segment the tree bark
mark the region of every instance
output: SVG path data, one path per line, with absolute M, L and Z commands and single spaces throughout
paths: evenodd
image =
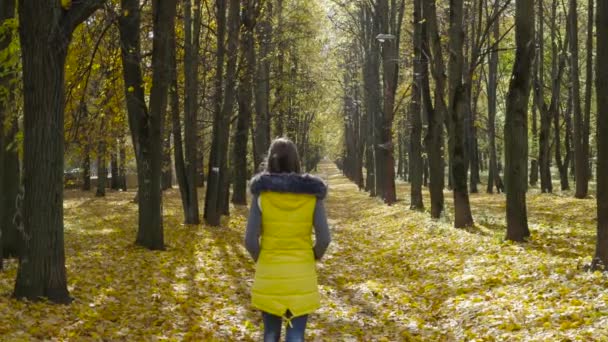
M 434 1 L 423 1 L 423 10 L 424 14 L 423 35 L 428 27 L 428 37 L 423 37 L 423 98 L 429 127 L 425 139 L 426 148 L 429 156 L 430 178 L 430 184 L 429 188 L 431 203 L 431 217 L 439 219 L 444 209 L 444 196 L 443 191 L 445 184 L 445 164 L 443 156 L 444 142 L 443 126 L 445 121 L 446 111 L 444 88 L 445 84 L 445 70 L 441 44 L 437 26 L 436 5 Z M 429 65 L 435 81 L 435 105 L 433 106 L 430 92 L 429 79 Z M 430 64 L 424 62 L 429 58 Z
M 505 170 L 507 203 L 506 207 L 507 229 L 506 239 L 514 241 L 522 241 L 530 235 L 527 220 L 526 197 L 528 168 L 528 106 L 531 81 L 531 75 L 534 56 L 534 2 L 527 0 L 517 0 L 515 21 L 516 29 L 516 54 L 506 105 L 507 107 L 504 132 L 505 140 Z
M 111 186 L 112 190 L 119 190 L 120 188 L 119 172 L 118 157 L 117 149 L 115 145 L 113 145 L 111 151 Z
M 586 180 L 587 184 L 591 180 L 592 174 L 592 168 L 590 148 L 590 136 L 592 96 L 593 86 L 593 44 L 594 36 L 593 32 L 594 10 L 594 0 L 588 0 L 588 24 L 586 46 L 586 74 L 584 120 L 583 140 L 582 144 L 583 152 L 587 159 L 584 164 Z
M 500 185 L 502 182 L 500 178 L 500 174 L 498 168 L 496 142 L 496 125 L 497 103 L 498 72 L 499 56 L 498 50 L 500 47 L 498 41 L 500 37 L 500 21 L 497 17 L 492 29 L 493 38 L 497 44 L 490 54 L 488 77 L 488 87 L 487 91 L 488 97 L 488 123 L 487 123 L 489 146 L 490 161 L 489 166 L 487 189 L 487 193 L 492 194 L 495 186 L 498 193 L 500 193 L 501 189 Z M 495 9 L 497 6 L 498 2 L 496 2 Z
M 393 136 L 393 124 L 395 113 L 395 95 L 397 90 L 399 75 L 399 66 L 398 59 L 401 28 L 404 12 L 404 1 L 391 0 L 389 5 L 389 0 L 377 0 L 376 5 L 376 12 L 378 16 L 380 27 L 380 32 L 386 34 L 392 34 L 395 39 L 388 39 L 383 43 L 381 48 L 384 92 L 383 113 L 382 121 L 377 122 L 379 128 L 377 158 L 377 167 L 381 164 L 377 179 L 381 179 L 383 188 L 381 190 L 382 199 L 389 205 L 394 204 L 396 200 L 394 149 Z
M 233 148 L 234 168 L 234 172 L 235 176 L 232 199 L 233 203 L 239 205 L 247 205 L 247 157 L 248 153 L 247 149 L 249 129 L 251 122 L 253 103 L 253 79 L 256 63 L 255 57 L 256 55 L 255 50 L 254 31 L 257 19 L 257 0 L 244 0 L 242 15 L 243 36 L 240 45 L 242 59 L 240 81 L 238 87 L 238 102 L 239 110 Z
M 64 247 L 63 205 L 64 131 L 56 127 L 64 127 L 64 70 L 68 47 L 73 30 L 99 7 L 103 1 L 92 0 L 75 3 L 68 11 L 62 8 L 59 1 L 45 2 L 20 0 L 18 5 L 20 22 L 19 27 L 23 67 L 24 107 L 24 183 L 23 222 L 24 250 L 20 258 L 14 292 L 14 297 L 35 300 L 46 298 L 55 303 L 67 303 L 71 301 L 67 287 Z
M 225 215 L 229 197 L 227 193 L 230 173 L 228 169 L 227 156 L 230 128 L 230 117 L 233 111 L 235 99 L 235 92 L 237 57 L 240 22 L 239 18 L 240 4 L 238 0 L 229 0 L 228 20 L 226 22 L 226 5 L 224 0 L 218 0 L 217 4 L 218 8 L 218 37 L 216 93 L 217 99 L 216 115 L 214 119 L 213 138 L 209 168 L 208 186 L 205 201 L 205 221 L 212 226 L 219 226 L 222 213 Z M 225 94 L 221 97 L 223 80 L 222 76 L 224 64 L 224 55 L 227 56 Z M 228 35 L 227 50 L 224 46 L 224 33 L 227 22 L 228 26 Z
M 575 193 L 575 198 L 585 198 L 588 194 L 587 164 L 588 158 L 583 147 L 583 137 L 585 130 L 585 124 L 581 107 L 579 64 L 578 22 L 577 0 L 570 0 L 570 13 L 569 17 L 570 23 L 570 57 L 571 61 L 570 65 L 572 88 L 572 103 L 574 123 L 573 127 L 574 155 L 576 168 L 575 169 L 576 188 Z
M 465 89 L 464 85 L 462 81 L 463 75 L 464 60 L 463 47 L 464 38 L 463 21 L 463 0 L 450 0 L 450 44 L 449 72 L 450 95 L 450 140 L 452 141 L 450 154 L 451 159 L 453 178 L 454 210 L 455 215 L 454 224 L 456 228 L 462 228 L 474 225 L 470 207 L 467 180 L 467 155 L 464 142 L 464 122 L 465 112 L 467 108 Z
M 414 78 L 412 88 L 412 98 L 409 111 L 411 127 L 410 128 L 409 170 L 411 185 L 410 200 L 411 198 L 410 210 L 424 210 L 422 193 L 423 173 L 423 165 L 421 139 L 422 139 L 422 105 L 421 107 L 422 98 L 421 93 L 422 89 L 421 82 L 423 70 L 422 59 L 422 29 L 421 0 L 414 0 L 414 8 L 413 12 L 414 32 L 413 38 L 414 48 Z
M 127 191 L 127 182 L 126 177 L 127 179 L 126 170 L 126 144 L 124 136 L 124 131 L 119 139 L 119 174 L 120 182 L 119 186 L 122 191 Z
M 261 23 L 256 26 L 256 34 L 259 45 L 259 52 L 257 61 L 255 96 L 255 118 L 254 141 L 255 145 L 254 154 L 254 171 L 260 171 L 262 163 L 270 145 L 270 125 L 271 119 L 269 106 L 270 96 L 270 78 L 272 39 L 272 19 L 273 1 L 265 1 L 264 8 L 263 19 Z
M 551 113 L 547 107 L 544 97 L 544 9 L 543 0 L 538 0 L 538 27 L 537 40 L 539 48 L 539 65 L 535 82 L 535 90 L 534 94 L 536 105 L 540 114 L 539 150 L 539 168 L 542 193 L 551 193 L 553 189 L 551 173 Z
M 608 65 L 606 62 L 608 59 L 608 1 L 598 1 L 597 5 L 596 26 L 597 43 L 596 68 L 596 91 L 598 111 L 597 118 L 597 158 L 598 162 L 596 175 L 597 181 L 597 213 L 598 217 L 596 250 L 594 263 L 596 267 L 604 270 L 608 265 L 608 177 L 605 176 L 608 174 L 608 135 L 604 133 L 608 132 Z
M 176 13 L 176 2 L 172 0 L 154 0 L 152 4 L 154 17 L 154 33 L 152 59 L 152 76 L 153 84 L 150 97 L 150 110 L 146 109 L 141 68 L 140 41 L 139 35 L 140 29 L 140 15 L 139 0 L 122 0 L 122 13 L 129 13 L 120 17 L 119 23 L 122 47 L 124 79 L 129 121 L 134 142 L 138 173 L 138 184 L 139 224 L 136 243 L 151 250 L 164 250 L 164 242 L 162 218 L 161 170 L 162 162 L 161 117 L 166 110 L 170 73 L 170 45 L 171 41 L 170 32 L 173 26 Z
M 185 35 L 184 56 L 184 124 L 185 154 L 185 175 L 186 179 L 184 183 L 187 194 L 185 212 L 186 216 L 185 221 L 186 224 L 200 224 L 197 187 L 198 183 L 198 154 L 197 149 L 198 145 L 197 128 L 199 83 L 198 81 L 199 59 L 201 16 L 201 0 L 195 0 L 194 20 L 192 20 L 192 7 L 191 0 L 186 0 L 184 3 L 184 31 Z M 178 104 L 174 103 L 177 109 Z M 173 134 L 178 134 L 177 130 Z M 175 85 L 178 81 L 174 81 Z M 181 128 L 179 133 L 181 136 Z
M 105 141 L 101 141 L 98 143 L 97 154 L 97 184 L 96 197 L 104 197 L 106 193 L 107 177 L 108 172 L 107 172 L 106 149 L 106 145 Z M 102 125 L 102 132 L 103 130 L 103 123 Z

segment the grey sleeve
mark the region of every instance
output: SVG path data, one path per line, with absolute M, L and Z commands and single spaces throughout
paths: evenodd
M 316 242 L 314 247 L 313 247 L 315 259 L 320 260 L 325 253 L 331 241 L 331 236 L 328 224 L 323 200 L 317 200 L 316 206 L 315 208 L 313 222 L 315 229 L 315 234 Z
M 244 243 L 247 250 L 253 259 L 256 263 L 260 253 L 260 245 L 259 238 L 261 234 L 261 213 L 260 209 L 258 205 L 258 196 L 253 196 L 251 202 L 251 206 L 246 229 L 245 239 Z

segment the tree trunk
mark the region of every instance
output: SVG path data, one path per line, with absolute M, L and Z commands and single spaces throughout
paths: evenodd
M 583 147 L 583 136 L 585 131 L 583 114 L 581 110 L 581 104 L 579 66 L 578 22 L 577 4 L 577 0 L 570 0 L 570 11 L 569 15 L 570 25 L 570 55 L 571 61 L 570 65 L 572 88 L 572 103 L 574 123 L 573 128 L 573 135 L 574 155 L 576 168 L 575 175 L 576 183 L 575 198 L 585 198 L 588 194 L 588 182 L 586 168 L 588 158 Z
M 421 76 L 423 71 L 422 58 L 422 31 L 421 0 L 414 0 L 414 8 L 413 12 L 414 20 L 414 33 L 413 37 L 414 49 L 414 79 L 412 87 L 412 98 L 409 111 L 411 127 L 410 128 L 409 170 L 411 185 L 411 191 L 410 196 L 411 200 L 410 207 L 411 210 L 424 210 L 422 193 L 423 173 L 423 165 L 421 139 L 422 139 L 422 122 L 421 113 L 422 115 Z
M 284 66 L 285 62 L 285 52 L 287 48 L 284 26 L 284 0 L 276 0 L 277 8 L 277 31 L 276 36 L 278 39 L 277 64 L 275 73 L 276 81 L 274 111 L 278 114 L 274 116 L 275 120 L 275 131 L 274 136 L 281 137 L 285 135 L 285 125 L 284 120 L 286 115 L 285 111 L 287 106 L 285 99 L 286 98 L 285 93 L 284 84 L 286 83 Z
M 496 125 L 497 103 L 498 72 L 499 56 L 498 50 L 500 47 L 497 40 L 500 38 L 500 21 L 498 17 L 492 28 L 493 37 L 497 44 L 490 54 L 489 61 L 488 82 L 487 86 L 488 112 L 488 121 L 487 125 L 490 160 L 488 174 L 487 193 L 492 194 L 495 185 L 496 185 L 498 194 L 500 192 L 499 184 L 498 180 L 499 176 L 497 161 L 496 138 Z
M 122 9 L 131 15 L 120 17 L 119 22 L 122 47 L 125 90 L 129 115 L 129 121 L 135 146 L 138 172 L 138 183 L 139 225 L 136 243 L 152 250 L 164 250 L 164 242 L 162 216 L 161 170 L 162 161 L 161 118 L 166 109 L 170 72 L 170 31 L 174 25 L 176 10 L 176 4 L 174 0 L 154 0 L 152 4 L 154 15 L 154 32 L 152 62 L 152 76 L 153 84 L 150 97 L 150 110 L 146 109 L 141 68 L 140 41 L 140 15 L 139 0 L 122 0 Z
M 172 171 L 171 146 L 171 121 L 169 120 L 170 116 L 170 112 L 168 110 L 167 113 L 163 114 L 162 133 L 162 168 L 161 187 L 163 191 L 166 190 L 171 189 L 173 176 Z M 112 181 L 112 186 L 114 189 L 114 181 Z M 112 159 L 116 156 L 112 154 Z
M 608 177 L 605 176 L 608 174 L 608 135 L 604 133 L 608 131 L 608 64 L 604 62 L 608 59 L 608 1 L 598 1 L 597 5 L 596 26 L 597 43 L 596 68 L 596 92 L 598 109 L 597 120 L 597 158 L 598 162 L 596 175 L 597 181 L 597 213 L 598 217 L 597 230 L 597 240 L 594 264 L 599 268 L 603 270 L 608 266 Z
M 238 87 L 238 99 L 239 111 L 236 132 L 234 139 L 233 152 L 235 178 L 232 199 L 232 203 L 240 205 L 247 205 L 247 154 L 248 134 L 251 121 L 253 100 L 253 93 L 252 88 L 256 62 L 255 57 L 255 50 L 254 31 L 256 23 L 256 12 L 257 0 L 244 0 L 242 16 L 243 25 L 244 29 L 240 47 L 243 58 L 242 59 L 240 81 Z
M 67 52 L 73 30 L 100 6 L 101 0 L 75 3 L 69 10 L 62 9 L 59 1 L 50 2 L 28 1 L 20 0 L 18 5 L 20 22 L 19 30 L 23 65 L 22 69 L 24 93 L 24 143 L 23 147 L 24 165 L 24 185 L 23 220 L 24 249 L 19 262 L 14 292 L 14 297 L 35 300 L 46 298 L 55 303 L 67 303 L 71 301 L 67 287 L 64 247 L 63 207 L 64 131 L 56 127 L 64 127 L 64 91 L 65 77 L 64 70 Z
M 434 1 L 423 1 L 424 22 L 422 31 L 423 35 L 423 60 L 422 87 L 425 110 L 429 127 L 425 139 L 425 144 L 429 158 L 430 176 L 430 184 L 429 188 L 431 205 L 431 217 L 439 218 L 444 208 L 444 196 L 443 191 L 445 184 L 445 165 L 443 155 L 444 140 L 443 127 L 445 120 L 446 111 L 444 90 L 445 82 L 445 75 L 443 58 L 440 39 L 437 27 L 436 5 Z M 431 62 L 430 66 L 435 82 L 435 104 L 433 108 L 429 82 L 429 62 Z M 428 27 L 428 37 L 424 37 L 426 32 Z
M 388 0 L 378 0 L 376 6 L 376 12 L 379 21 L 381 33 L 394 35 L 394 39 L 388 39 L 382 43 L 381 52 L 382 58 L 383 80 L 384 89 L 383 116 L 381 120 L 377 122 L 378 132 L 377 168 L 378 174 L 382 177 L 376 177 L 382 181 L 382 188 L 380 193 L 385 202 L 389 205 L 396 203 L 395 170 L 393 132 L 393 124 L 395 113 L 395 95 L 397 90 L 399 75 L 399 66 L 398 59 L 401 28 L 404 12 L 404 1 L 398 1 L 394 0 L 390 1 L 390 7 Z
M 198 203 L 192 201 L 189 190 L 190 186 L 185 164 L 183 146 L 181 125 L 179 103 L 179 96 L 178 89 L 176 52 L 175 29 L 171 30 L 171 62 L 172 74 L 171 72 L 172 83 L 170 91 L 171 109 L 172 128 L 174 144 L 174 160 L 177 180 L 180 192 L 182 207 L 184 214 L 184 223 L 189 224 L 195 224 L 199 222 L 198 207 Z
M 184 50 L 184 122 L 185 156 L 185 182 L 181 181 L 186 187 L 187 197 L 185 202 L 183 197 L 182 200 L 186 206 L 184 208 L 186 216 L 185 221 L 186 224 L 200 224 L 197 185 L 199 185 L 198 178 L 198 145 L 197 128 L 198 106 L 198 95 L 199 87 L 198 76 L 199 64 L 198 59 L 200 43 L 201 11 L 201 0 L 195 0 L 195 16 L 192 22 L 192 15 L 191 0 L 184 1 L 184 31 L 185 35 Z M 178 126 L 179 133 L 174 125 L 174 134 L 181 134 L 181 130 Z M 174 102 L 176 110 L 179 104 Z M 173 81 L 176 85 L 178 81 Z
M 272 52 L 272 7 L 273 1 L 266 1 L 264 5 L 265 6 L 263 19 L 256 31 L 259 44 L 259 53 L 257 61 L 255 96 L 255 109 L 256 107 L 254 138 L 255 145 L 254 154 L 254 172 L 260 171 L 262 163 L 270 145 L 270 124 L 271 120 L 269 107 L 270 95 L 270 69 L 271 65 L 270 56 Z
M 590 145 L 590 135 L 591 115 L 593 80 L 593 42 L 594 36 L 593 32 L 594 10 L 594 0 L 588 0 L 588 24 L 586 46 L 586 81 L 585 96 L 584 119 L 583 141 L 582 142 L 583 153 L 587 159 L 584 164 L 585 169 L 586 183 L 590 182 L 592 175 L 592 171 Z
M 531 79 L 532 66 L 534 58 L 534 2 L 527 0 L 517 0 L 515 21 L 516 29 L 516 54 L 506 105 L 507 106 L 504 131 L 505 135 L 505 168 L 507 204 L 506 208 L 507 230 L 506 239 L 514 241 L 522 241 L 530 235 L 527 220 L 526 196 L 528 169 L 528 108 Z
M 126 145 L 124 135 L 119 138 L 119 174 L 120 182 L 119 186 L 122 191 L 127 191 L 127 182 L 126 177 L 127 179 L 126 170 Z
M 83 158 L 82 167 L 82 176 L 83 180 L 82 189 L 84 191 L 91 191 L 91 154 L 90 150 L 91 148 L 90 143 L 85 143 L 84 150 L 83 154 L 84 154 Z
M 107 173 L 106 150 L 106 144 L 103 140 L 98 143 L 97 156 L 97 186 L 96 197 L 104 197 L 106 192 L 107 177 L 108 171 Z M 103 130 L 103 123 L 102 125 L 102 132 Z
M 238 0 L 229 0 L 228 20 L 226 23 L 226 4 L 224 0 L 218 0 L 218 34 L 216 96 L 217 106 L 214 120 L 213 137 L 209 167 L 208 183 L 205 201 L 205 221 L 212 226 L 219 226 L 222 213 L 226 212 L 228 197 L 227 193 L 230 173 L 228 169 L 227 156 L 230 128 L 230 117 L 233 110 L 235 99 L 236 68 L 240 22 L 239 17 L 240 4 Z M 223 75 L 224 56 L 228 56 L 228 61 L 226 69 L 226 93 L 222 96 Z M 224 35 L 226 24 L 228 22 L 228 48 L 224 48 Z
M 450 107 L 450 140 L 452 141 L 450 154 L 452 167 L 453 181 L 454 207 L 455 218 L 454 224 L 456 228 L 462 228 L 474 225 L 470 207 L 467 182 L 467 158 L 464 140 L 465 129 L 464 124 L 465 112 L 467 108 L 465 89 L 464 85 L 462 81 L 463 75 L 464 60 L 463 47 L 464 36 L 463 23 L 463 0 L 450 0 L 450 57 L 449 61 Z
M 539 47 L 538 68 L 535 81 L 535 90 L 534 94 L 536 105 L 540 114 L 539 150 L 539 168 L 542 193 L 551 193 L 553 190 L 551 171 L 551 113 L 547 107 L 544 97 L 544 32 L 544 9 L 543 0 L 538 0 L 538 25 L 537 42 Z
M 116 145 L 112 146 L 111 155 L 111 186 L 112 190 L 119 190 L 120 188 L 119 174 L 118 155 Z

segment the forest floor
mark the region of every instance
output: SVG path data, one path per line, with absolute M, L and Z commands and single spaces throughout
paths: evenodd
M 330 193 L 326 204 L 333 234 L 333 242 L 326 257 L 318 268 L 323 307 L 311 317 L 307 334 L 310 340 L 328 341 L 479 340 L 608 340 L 608 277 L 598 272 L 592 273 L 582 270 L 594 252 L 595 226 L 594 200 L 576 200 L 562 196 L 533 194 L 529 196 L 530 243 L 521 244 L 505 243 L 504 196 L 482 194 L 470 196 L 477 226 L 467 230 L 452 229 L 449 219 L 431 220 L 428 214 L 408 210 L 410 200 L 404 200 L 389 208 L 360 191 L 330 164 L 321 164 L 320 174 L 329 181 Z M 68 306 L 21 302 L 10 298 L 16 270 L 15 261 L 8 262 L 8 269 L 0 274 L 0 341 L 57 340 L 90 341 L 191 340 L 260 340 L 261 316 L 249 306 L 249 292 L 254 266 L 242 244 L 247 212 L 245 207 L 233 208 L 232 215 L 220 228 L 183 225 L 178 190 L 170 190 L 166 195 L 164 206 L 166 252 L 151 252 L 134 246 L 137 206 L 132 203 L 133 193 L 110 193 L 103 200 L 78 191 L 67 191 L 65 200 L 66 252 L 69 288 L 75 302 Z M 399 196 L 409 199 L 409 187 L 399 183 Z M 451 208 L 451 194 L 446 191 L 447 207 Z

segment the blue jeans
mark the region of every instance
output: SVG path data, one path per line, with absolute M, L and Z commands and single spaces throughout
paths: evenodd
M 282 317 L 263 312 L 264 330 L 264 342 L 277 342 L 280 340 L 282 324 Z M 303 315 L 305 316 L 294 317 L 290 319 L 291 325 L 287 324 L 286 342 L 303 342 L 306 324 L 307 323 L 308 315 Z M 288 311 L 286 317 L 292 316 Z

